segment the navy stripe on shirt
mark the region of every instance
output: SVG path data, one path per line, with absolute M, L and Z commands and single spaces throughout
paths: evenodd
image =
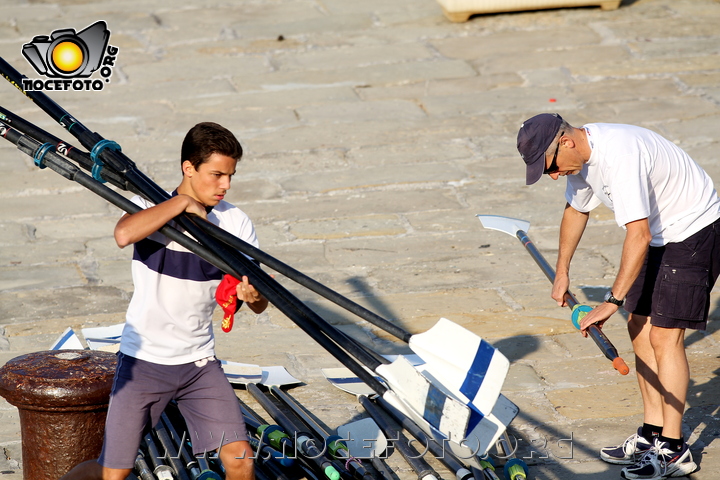
M 139 261 L 151 270 L 161 274 L 180 279 L 200 282 L 214 280 L 221 280 L 223 276 L 223 271 L 193 253 L 185 251 L 177 251 L 169 249 L 164 245 L 155 241 L 146 238 L 135 243 L 133 260 Z

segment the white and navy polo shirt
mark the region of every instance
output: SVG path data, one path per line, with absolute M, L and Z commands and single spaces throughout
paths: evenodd
M 222 271 L 160 233 L 156 232 L 134 244 L 132 267 L 134 291 L 127 313 L 120 349 L 122 353 L 157 364 L 173 365 L 189 363 L 214 355 L 214 338 L 212 326 L 212 315 L 216 305 L 214 293 L 223 275 Z M 208 213 L 208 220 L 247 242 L 257 247 L 258 242 L 252 221 L 243 211 L 227 202 L 222 201 Z M 144 209 L 155 205 L 136 195 L 132 201 Z

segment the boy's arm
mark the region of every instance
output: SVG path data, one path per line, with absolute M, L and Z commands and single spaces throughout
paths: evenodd
M 198 202 L 188 195 L 179 194 L 164 202 L 133 214 L 124 214 L 115 226 L 114 235 L 117 244 L 121 249 L 147 237 L 161 228 L 169 221 L 184 212 L 191 213 L 207 218 L 205 208 Z

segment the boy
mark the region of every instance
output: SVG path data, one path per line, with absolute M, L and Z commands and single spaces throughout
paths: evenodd
M 114 236 L 119 248 L 134 244 L 132 267 L 134 293 L 127 312 L 107 419 L 103 449 L 99 459 L 81 463 L 60 480 L 80 480 L 89 479 L 124 480 L 132 471 L 143 433 L 155 425 L 168 402 L 176 400 L 188 426 L 195 454 L 218 449 L 228 480 L 254 480 L 252 456 L 244 423 L 237 399 L 214 355 L 214 339 L 211 320 L 216 303 L 214 293 L 224 273 L 158 232 L 161 227 L 183 212 L 200 216 L 254 245 L 258 245 L 252 221 L 242 211 L 223 200 L 242 154 L 242 148 L 233 134 L 220 125 L 208 122 L 198 124 L 190 130 L 183 141 L 181 155 L 182 180 L 170 199 L 155 206 L 138 196 L 132 200 L 145 209 L 136 213 L 123 215 L 115 227 Z M 238 306 L 242 300 L 256 313 L 262 313 L 269 303 L 244 277 L 237 287 Z

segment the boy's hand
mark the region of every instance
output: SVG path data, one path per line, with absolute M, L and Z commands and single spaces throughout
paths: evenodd
M 204 219 L 207 219 L 207 213 L 205 207 L 195 199 L 187 195 L 183 194 L 178 194 L 181 195 L 186 199 L 187 203 L 185 210 L 184 209 L 185 213 L 193 214 L 199 216 Z
M 253 312 L 257 314 L 261 313 L 268 307 L 268 300 L 250 284 L 247 276 L 243 276 L 241 281 L 237 286 L 236 292 L 238 300 L 243 300 Z M 270 276 L 274 279 L 274 274 Z
M 263 297 L 249 282 L 248 276 L 243 276 L 241 282 L 236 286 L 237 295 L 237 299 L 249 304 L 255 303 L 261 300 Z

